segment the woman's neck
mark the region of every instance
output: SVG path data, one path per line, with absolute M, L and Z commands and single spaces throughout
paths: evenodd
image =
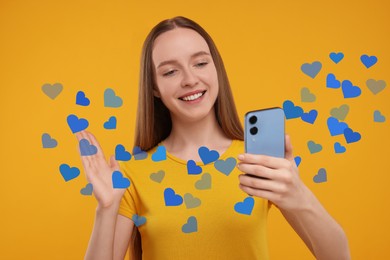
M 169 153 L 184 160 L 188 160 L 191 159 L 196 161 L 200 161 L 198 153 L 199 147 L 204 146 L 212 150 L 217 150 L 221 155 L 230 145 L 232 140 L 225 135 L 218 123 L 213 111 L 210 115 L 196 122 L 191 123 L 172 119 L 172 129 L 170 134 L 163 142 L 164 145 Z

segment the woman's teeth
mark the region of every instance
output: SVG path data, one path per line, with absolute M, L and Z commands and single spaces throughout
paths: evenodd
M 201 92 L 196 94 L 188 96 L 182 98 L 182 100 L 187 101 L 192 101 L 197 99 L 203 95 L 204 93 L 205 92 Z

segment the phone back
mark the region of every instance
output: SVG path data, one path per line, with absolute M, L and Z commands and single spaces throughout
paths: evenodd
M 269 108 L 267 109 L 257 110 L 246 113 L 245 118 L 245 150 L 247 153 L 268 155 L 270 156 L 285 158 L 285 117 L 283 109 L 279 108 Z

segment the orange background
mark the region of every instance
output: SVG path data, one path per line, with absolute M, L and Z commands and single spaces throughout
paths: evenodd
M 295 118 L 287 121 L 287 132 L 291 135 L 296 154 L 302 157 L 300 173 L 303 180 L 344 228 L 348 236 L 353 259 L 389 259 L 390 255 L 387 245 L 390 238 L 389 211 L 388 206 L 390 176 L 387 161 L 389 142 L 389 86 L 375 96 L 367 89 L 366 80 L 372 79 L 389 81 L 390 9 L 387 1 L 327 1 L 322 3 L 310 1 L 198 1 L 194 2 L 182 1 L 8 1 L 0 0 L 0 86 L 1 92 L 0 113 L 1 117 L 0 154 L 2 168 L 1 175 L 0 259 L 83 259 L 92 228 L 96 204 L 94 197 L 81 195 L 79 190 L 87 184 L 83 174 L 71 181 L 65 183 L 58 170 L 59 164 L 66 163 L 81 168 L 76 142 L 66 122 L 66 116 L 73 113 L 90 120 L 89 128 L 99 139 L 107 155 L 112 154 L 117 143 L 132 147 L 141 45 L 147 33 L 160 20 L 179 15 L 187 16 L 201 24 L 213 37 L 224 59 L 241 118 L 249 110 L 282 105 L 284 100 L 292 100 L 306 111 L 317 109 L 319 113 L 314 126 Z M 313 259 L 309 251 L 285 221 L 276 208 L 270 211 L 269 240 L 271 259 Z M 345 121 L 355 130 L 361 133 L 362 139 L 358 142 L 346 145 L 347 151 L 342 154 L 335 154 L 332 147 L 335 140 L 346 144 L 342 136 L 331 137 L 326 125 L 330 109 L 347 103 L 351 109 Z M 325 81 L 327 73 L 333 73 L 340 79 L 348 79 L 362 89 L 362 96 L 352 99 L 344 100 L 340 90 L 326 88 Z M 103 104 L 103 93 L 106 88 L 111 88 L 125 101 L 121 108 L 106 108 Z M 49 98 L 41 91 L 42 84 L 62 83 L 64 89 L 54 101 Z M 320 73 L 313 79 L 302 73 L 301 64 L 319 61 L 323 64 Z M 48 133 L 59 142 L 55 149 L 42 149 L 41 139 L 42 133 Z M 75 95 L 81 89 L 91 101 L 90 107 L 75 106 Z M 300 99 L 300 90 L 306 86 L 318 99 L 312 103 L 303 103 Z M 377 64 L 368 69 L 359 61 L 362 54 L 378 56 Z M 325 168 L 329 177 L 326 183 L 313 183 L 313 177 L 320 168 Z M 323 151 L 310 155 L 307 146 L 309 139 L 323 145 Z M 102 125 L 112 115 L 117 116 L 117 130 L 105 130 Z M 328 58 L 330 52 L 344 52 L 345 58 L 337 65 Z M 387 120 L 383 123 L 373 122 L 373 110 L 380 110 Z

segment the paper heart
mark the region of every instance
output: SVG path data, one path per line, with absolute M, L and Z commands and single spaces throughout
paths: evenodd
M 190 216 L 192 217 L 189 217 L 186 223 L 182 227 L 182 232 L 186 233 L 190 233 L 197 232 L 197 220 L 194 216 Z
M 361 89 L 357 86 L 353 86 L 352 82 L 348 80 L 344 80 L 342 83 L 342 89 L 344 97 L 345 98 L 353 98 L 357 97 L 361 95 Z
M 230 157 L 225 160 L 217 160 L 214 164 L 215 168 L 219 171 L 223 173 L 223 174 L 227 176 L 232 172 L 236 165 L 236 159 L 232 157 Z
M 120 144 L 118 144 L 115 149 L 115 159 L 121 161 L 129 161 L 131 158 L 131 154 L 127 151 L 126 150 L 124 146 Z
M 122 106 L 123 102 L 121 98 L 118 95 L 117 97 L 113 89 L 107 88 L 104 93 L 104 106 L 107 107 L 117 108 Z
M 296 156 L 294 159 L 295 162 L 297 167 L 299 166 L 302 160 L 300 156 Z
M 86 195 L 87 196 L 92 195 L 93 189 L 93 185 L 90 183 L 88 183 L 85 187 L 80 190 L 80 192 L 82 195 Z
M 331 136 L 334 136 L 344 134 L 344 130 L 349 127 L 348 126 L 347 124 L 343 122 L 339 122 L 338 119 L 337 119 L 333 117 L 329 117 L 327 121 L 328 130 L 330 131 Z
M 374 122 L 385 122 L 386 119 L 384 115 L 383 116 L 379 110 L 375 110 L 377 111 L 374 111 Z
M 322 64 L 320 62 L 316 61 L 312 63 L 306 63 L 301 66 L 301 69 L 303 73 L 309 76 L 314 79 L 316 76 L 320 71 L 322 67 Z
M 193 195 L 189 193 L 186 193 L 184 196 L 184 202 L 186 206 L 187 209 L 198 207 L 201 205 L 201 200 L 199 198 L 193 197 Z
M 69 114 L 67 118 L 67 122 L 73 134 L 74 133 L 79 132 L 87 128 L 89 124 L 87 120 L 82 118 L 79 119 L 76 115 L 72 114 Z
M 363 63 L 366 68 L 369 68 L 376 64 L 378 60 L 376 56 L 369 56 L 365 54 L 363 55 L 362 55 L 360 59 L 362 63 Z
M 150 175 L 150 179 L 158 183 L 161 183 L 165 176 L 165 171 L 161 170 L 155 173 L 151 173 Z
M 304 102 L 314 102 L 316 100 L 316 96 L 310 92 L 311 91 L 307 88 L 302 88 L 301 91 L 301 101 Z
M 310 153 L 312 154 L 320 152 L 322 149 L 322 145 L 318 144 L 313 141 L 308 141 L 308 145 L 307 143 Z
M 254 205 L 255 200 L 251 197 L 246 197 L 243 202 L 239 202 L 235 204 L 234 209 L 236 212 L 242 214 L 247 215 L 251 215 Z
M 104 124 L 103 127 L 108 130 L 116 129 L 116 127 L 117 121 L 115 116 L 111 116 Z
M 335 88 L 340 88 L 340 81 L 336 79 L 335 75 L 331 73 L 330 72 L 327 76 L 326 81 L 326 85 L 328 88 L 332 88 L 337 89 Z
M 146 159 L 148 154 L 145 151 L 141 150 L 141 148 L 137 146 L 136 145 L 133 149 L 133 155 L 135 160 L 141 160 Z
M 207 165 L 206 164 L 216 161 L 219 157 L 219 153 L 217 151 L 213 150 L 209 150 L 207 147 L 203 146 L 198 149 L 198 153 L 203 163 L 203 164 Z
M 301 119 L 305 122 L 312 124 L 314 124 L 314 123 L 316 119 L 318 114 L 317 110 L 311 110 L 311 111 L 307 113 L 303 113 L 301 117 Z
M 196 175 L 201 173 L 202 172 L 202 168 L 199 166 L 197 166 L 194 160 L 188 160 L 187 163 L 187 170 L 188 174 L 192 175 Z
M 122 189 L 124 189 L 130 187 L 130 183 L 131 184 L 129 179 L 125 177 L 123 177 L 122 173 L 119 171 L 114 171 L 112 174 L 112 180 L 113 188 Z
M 90 143 L 87 139 L 81 139 L 79 143 L 79 148 L 82 156 L 89 156 L 93 155 L 97 153 L 97 147 L 91 144 Z
M 86 97 L 84 92 L 82 91 L 78 91 L 78 93 L 76 95 L 76 104 L 82 106 L 88 106 L 90 104 L 90 100 Z
M 334 145 L 335 154 L 336 153 L 344 153 L 346 151 L 346 147 L 342 146 L 339 142 L 336 142 Z
M 331 52 L 329 56 L 332 61 L 337 64 L 344 58 L 344 54 L 341 52 L 337 53 Z
M 196 182 L 195 185 L 196 189 L 203 190 L 210 189 L 211 187 L 211 175 L 208 173 L 204 173 L 201 178 L 201 179 Z
M 174 193 L 176 192 L 171 188 L 166 188 L 164 191 L 164 195 L 165 205 L 168 206 L 178 206 L 182 204 L 183 202 L 183 198 L 179 195 Z
M 368 79 L 366 82 L 366 84 L 369 89 L 372 93 L 376 95 L 377 94 L 383 90 L 386 86 L 386 82 L 383 80 L 379 80 L 377 81 L 373 79 Z
M 343 121 L 346 117 L 349 111 L 349 106 L 347 104 L 343 104 L 345 105 L 341 105 L 339 108 L 335 108 L 331 109 L 330 113 L 332 116 L 333 117 L 339 120 Z
M 318 174 L 313 177 L 313 181 L 316 183 L 320 183 L 328 181 L 327 180 L 327 174 L 325 169 L 324 168 L 320 168 L 322 169 L 319 169 Z
M 156 151 L 152 154 L 151 159 L 152 157 L 152 161 L 157 162 L 161 161 L 166 160 L 166 148 L 163 146 L 161 145 L 157 147 Z
M 62 92 L 63 88 L 62 84 L 58 83 L 56 83 L 52 85 L 47 83 L 48 84 L 44 84 L 41 89 L 47 96 L 54 100 L 58 95 Z
M 359 132 L 355 132 L 350 128 L 346 128 L 344 131 L 344 136 L 347 143 L 351 143 L 359 141 L 361 138 L 361 136 Z
M 283 104 L 283 108 L 285 115 L 286 119 L 289 119 L 301 117 L 302 113 L 303 115 L 303 110 L 301 107 L 297 106 L 295 106 L 293 102 L 289 100 L 285 100 Z
M 132 217 L 132 219 L 136 227 L 138 227 L 146 223 L 146 218 L 144 216 L 140 216 L 136 214 L 135 213 Z
M 62 176 L 66 182 L 71 180 L 79 176 L 80 172 L 80 170 L 76 167 L 71 167 L 67 164 L 61 164 L 59 168 L 60 172 Z
M 48 134 L 46 133 L 44 133 L 41 138 L 42 142 L 42 143 L 43 148 L 55 148 L 57 145 L 58 144 L 57 141 Z

